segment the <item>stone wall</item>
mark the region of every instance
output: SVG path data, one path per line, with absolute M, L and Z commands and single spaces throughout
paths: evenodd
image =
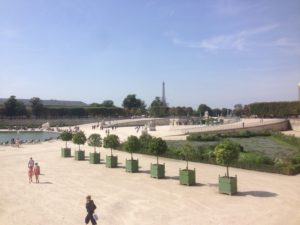
M 292 130 L 296 131 L 300 131 L 300 119 L 291 119 L 289 120 L 291 125 Z
M 186 134 L 189 133 L 231 133 L 248 131 L 253 132 L 275 131 L 283 131 L 290 130 L 291 127 L 290 124 L 289 120 L 282 120 L 282 121 L 271 123 L 248 127 L 242 128 L 243 127 L 233 128 L 223 129 L 211 130 L 207 130 L 192 132 L 186 132 Z

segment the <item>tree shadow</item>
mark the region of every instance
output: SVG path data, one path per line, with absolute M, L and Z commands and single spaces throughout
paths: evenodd
M 51 182 L 38 182 L 40 183 L 35 183 L 38 184 L 54 184 Z
M 165 176 L 165 179 L 178 180 L 179 180 L 179 176 Z
M 247 196 L 249 195 L 255 197 L 259 197 L 263 198 L 270 197 L 275 197 L 279 195 L 276 193 L 264 191 L 249 191 L 247 192 L 239 192 L 235 195 L 240 196 Z
M 150 170 L 139 170 L 139 173 L 150 174 Z
M 218 187 L 219 186 L 218 183 L 207 183 L 207 186 L 210 187 Z

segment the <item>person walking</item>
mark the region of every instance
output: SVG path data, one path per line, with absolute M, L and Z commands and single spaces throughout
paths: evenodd
M 28 169 L 28 173 L 29 183 L 32 183 L 33 169 L 34 168 L 30 167 Z
M 35 162 L 35 165 L 33 170 L 34 176 L 35 174 L 36 183 L 39 183 L 40 167 L 37 162 L 36 164 Z
M 28 168 L 29 168 L 33 169 L 34 165 L 34 161 L 31 156 L 30 159 L 28 163 Z
M 91 221 L 92 225 L 96 225 L 97 224 L 95 220 L 93 215 L 96 208 L 97 208 L 96 205 L 95 205 L 93 200 L 92 200 L 90 195 L 89 194 L 86 198 L 86 209 L 88 214 L 87 215 L 85 219 L 85 221 L 86 225 Z

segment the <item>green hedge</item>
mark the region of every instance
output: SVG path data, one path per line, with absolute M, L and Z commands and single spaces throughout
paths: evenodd
M 261 136 L 271 136 L 271 133 L 269 132 L 256 132 L 244 131 L 242 132 L 227 133 L 221 134 L 213 134 L 197 133 L 191 134 L 186 137 L 187 141 L 208 141 L 206 142 L 215 141 L 219 141 L 223 138 L 247 138 Z
M 290 102 L 271 102 L 253 103 L 247 106 L 250 108 L 250 112 L 252 115 L 256 115 L 260 117 L 282 117 L 295 116 L 300 114 L 300 102 L 298 101 L 294 101 Z
M 276 173 L 288 175 L 294 175 L 300 173 L 300 151 L 295 153 L 295 155 L 285 159 L 274 159 L 267 156 L 261 152 L 244 152 L 242 148 L 239 159 L 233 166 L 233 167 L 264 172 Z M 168 149 L 165 154 L 161 155 L 164 157 L 181 160 L 181 147 L 188 142 L 188 143 L 194 147 L 195 151 L 192 153 L 190 161 L 211 164 L 217 164 L 215 159 L 214 150 L 217 142 L 198 145 L 196 145 L 202 142 L 188 141 L 167 141 Z M 152 155 L 148 147 L 148 143 L 151 139 L 151 136 L 147 135 L 143 135 L 140 139 L 142 143 L 140 149 L 136 152 L 143 154 Z M 294 145 L 298 144 L 299 138 L 296 139 L 279 134 L 273 134 L 280 136 L 276 136 Z M 240 137 L 247 138 L 251 136 L 254 137 L 260 135 L 257 133 L 251 133 L 247 132 L 242 134 L 231 134 L 230 137 Z M 208 136 L 201 137 L 202 141 L 203 140 L 211 141 L 212 139 L 216 140 L 214 136 L 210 135 Z M 269 136 L 271 133 L 259 133 L 263 136 Z M 125 150 L 124 144 L 122 144 L 118 150 Z M 216 135 L 216 137 L 222 139 L 225 135 Z

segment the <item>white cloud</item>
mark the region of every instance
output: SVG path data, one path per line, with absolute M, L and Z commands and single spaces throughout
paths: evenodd
M 202 40 L 197 42 L 198 41 L 183 41 L 176 37 L 173 38 L 173 43 L 177 45 L 181 45 L 190 48 L 196 48 L 210 50 L 224 50 L 229 49 L 241 51 L 246 49 L 247 41 L 249 39 L 253 36 L 268 32 L 276 28 L 277 28 L 278 25 L 274 24 L 272 25 L 268 25 L 259 27 L 252 29 L 244 30 L 237 33 L 224 35 L 221 35 Z

